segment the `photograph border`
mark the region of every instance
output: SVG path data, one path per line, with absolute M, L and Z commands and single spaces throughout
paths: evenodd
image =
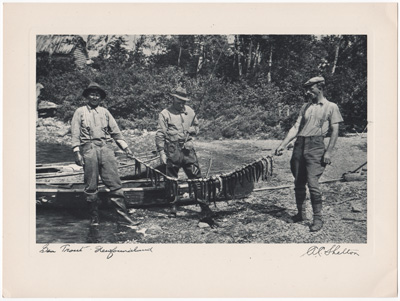
M 4 4 L 4 76 L 3 80 L 4 94 L 3 113 L 4 119 L 3 180 L 3 297 L 216 297 L 220 298 L 263 297 L 397 297 L 397 169 L 392 167 L 397 160 L 397 29 L 397 3 L 329 4 L 69 4 L 21 4 Z M 258 244 L 254 245 L 154 245 L 152 252 L 117 254 L 109 260 L 102 253 L 43 254 L 43 245 L 35 244 L 35 122 L 36 118 L 35 95 L 35 65 L 36 34 L 67 34 L 162 34 L 228 33 L 277 34 L 368 34 L 368 161 L 373 162 L 368 165 L 368 244 L 345 244 L 346 248 L 359 250 L 360 257 L 303 257 L 309 244 L 285 245 Z M 113 279 L 106 277 L 117 270 L 121 273 Z M 237 22 L 239 17 L 248 22 Z M 69 284 L 65 287 L 66 278 Z

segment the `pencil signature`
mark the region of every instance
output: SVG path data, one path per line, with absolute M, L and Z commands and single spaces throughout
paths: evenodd
M 302 255 L 301 256 L 301 257 L 305 255 L 310 256 L 316 256 L 323 257 L 321 256 L 340 255 L 353 255 L 360 256 L 357 249 L 342 248 L 340 245 L 333 245 L 329 248 L 323 246 L 321 247 L 316 246 L 312 246 L 308 248 L 307 252 Z

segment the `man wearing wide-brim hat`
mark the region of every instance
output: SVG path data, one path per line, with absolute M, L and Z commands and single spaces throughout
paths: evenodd
M 87 104 L 77 109 L 74 114 L 71 123 L 72 145 L 76 164 L 84 167 L 84 176 L 86 200 L 88 201 L 91 219 L 91 225 L 96 226 L 99 222 L 98 206 L 100 201 L 98 197 L 98 180 L 100 176 L 104 184 L 109 190 L 110 199 L 114 205 L 118 214 L 120 220 L 131 225 L 138 225 L 132 221 L 128 214 L 121 182 L 118 171 L 118 163 L 115 157 L 113 147 L 113 140 L 129 156 L 133 156 L 115 120 L 109 111 L 99 105 L 101 100 L 106 99 L 106 92 L 97 83 L 92 83 L 83 91 L 82 95 L 87 99 Z
M 166 174 L 171 177 L 178 178 L 178 173 L 181 167 L 189 179 L 201 178 L 201 172 L 193 143 L 194 137 L 199 133 L 198 122 L 195 112 L 186 102 L 190 101 L 185 88 L 179 87 L 170 93 L 173 98 L 172 103 L 169 107 L 161 111 L 158 120 L 158 127 L 155 139 L 158 153 L 159 151 L 161 163 L 166 165 Z M 201 211 L 201 220 L 211 220 L 212 211 L 206 203 L 199 200 Z M 176 216 L 177 208 L 173 202 L 170 217 Z
M 298 213 L 292 217 L 292 222 L 300 222 L 306 219 L 304 204 L 306 196 L 306 184 L 308 185 L 313 211 L 313 223 L 310 227 L 310 231 L 315 232 L 321 230 L 323 226 L 322 215 L 322 196 L 318 182 L 327 164 L 331 164 L 333 150 L 338 137 L 339 125 L 343 120 L 337 105 L 327 100 L 324 96 L 324 90 L 325 80 L 321 75 L 310 79 L 303 85 L 309 102 L 303 105 L 296 122 L 290 130 L 285 138 L 275 151 L 275 155 L 281 155 L 283 151 L 291 140 L 297 137 L 294 147 L 290 164 L 292 173 L 294 177 L 296 205 Z M 331 135 L 327 147 L 325 146 L 324 139 L 330 127 Z

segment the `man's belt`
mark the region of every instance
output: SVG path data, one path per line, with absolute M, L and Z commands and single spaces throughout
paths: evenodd
M 166 143 L 171 144 L 184 144 L 186 142 L 192 141 L 192 138 L 190 138 L 186 140 L 185 139 L 181 139 L 173 141 L 171 140 L 166 139 Z
M 193 148 L 192 141 L 192 139 L 185 141 L 184 139 L 180 139 L 176 141 L 174 141 L 166 140 L 166 146 L 171 144 L 176 145 L 181 149 L 187 148 L 189 149 Z M 189 147 L 188 145 L 189 143 Z
M 85 141 L 85 142 L 80 145 L 83 146 L 87 144 L 91 143 L 97 146 L 101 147 L 107 144 L 112 144 L 114 140 L 110 139 L 103 141 L 105 140 L 96 140 L 92 139 L 92 140 Z

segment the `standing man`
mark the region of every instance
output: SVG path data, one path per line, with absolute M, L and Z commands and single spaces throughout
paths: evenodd
M 114 139 L 117 144 L 128 156 L 132 156 L 132 153 L 123 137 L 115 120 L 108 110 L 98 105 L 106 97 L 106 93 L 97 83 L 92 83 L 83 91 L 82 95 L 89 101 L 86 105 L 79 108 L 74 113 L 71 124 L 72 144 L 76 164 L 83 166 L 84 170 L 85 193 L 89 206 L 91 221 L 91 225 L 98 225 L 99 221 L 98 207 L 99 203 L 98 194 L 98 180 L 100 175 L 103 182 L 110 191 L 110 198 L 120 218 L 130 225 L 136 225 L 139 223 L 134 223 L 129 216 L 126 206 L 122 185 L 118 172 L 118 164 L 114 152 L 112 144 Z
M 196 115 L 193 109 L 186 105 L 186 102 L 190 100 L 187 96 L 186 89 L 179 87 L 173 93 L 169 93 L 173 96 L 173 101 L 170 107 L 165 109 L 159 114 L 158 127 L 155 138 L 157 150 L 159 152 L 161 164 L 166 164 L 166 175 L 171 177 L 178 178 L 179 169 L 182 168 L 189 179 L 201 178 L 201 173 L 200 168 L 193 143 L 193 137 L 198 134 L 199 130 Z M 201 211 L 201 221 L 212 221 L 211 217 L 212 212 L 208 205 L 203 201 L 199 200 Z M 172 218 L 176 216 L 177 208 L 175 203 L 173 203 L 171 213 Z
M 311 101 L 303 105 L 301 109 L 295 125 L 290 129 L 286 137 L 275 151 L 275 155 L 281 155 L 284 149 L 290 141 L 297 137 L 294 147 L 292 157 L 290 162 L 291 166 L 291 170 L 294 177 L 296 205 L 299 213 L 292 217 L 292 222 L 299 222 L 305 219 L 305 213 L 303 205 L 306 195 L 306 189 L 305 185 L 308 184 L 313 211 L 313 223 L 310 227 L 310 231 L 314 232 L 318 231 L 323 227 L 322 214 L 322 196 L 318 181 L 324 170 L 326 165 L 331 163 L 332 153 L 338 137 L 339 125 L 343 120 L 337 105 L 327 100 L 324 96 L 323 92 L 325 81 L 323 77 L 313 77 L 304 84 L 306 91 L 306 95 Z M 332 133 L 327 148 L 325 148 L 324 139 L 328 131 L 330 126 Z

